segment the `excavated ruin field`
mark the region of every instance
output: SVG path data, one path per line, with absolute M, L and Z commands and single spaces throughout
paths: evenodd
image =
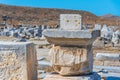
M 45 40 L 37 40 L 31 39 L 33 40 L 29 40 L 29 41 L 34 43 L 36 46 L 37 55 L 38 65 L 37 67 L 38 71 L 38 77 L 42 77 L 40 76 L 41 74 L 40 72 L 39 74 L 39 70 L 43 69 L 46 73 L 45 75 L 47 75 L 47 72 L 55 71 L 49 66 L 48 66 L 45 68 L 41 68 L 39 64 L 40 59 L 43 58 L 42 60 L 44 61 L 42 62 L 46 61 L 44 62 L 49 62 L 46 64 L 49 64 L 50 61 L 49 56 L 49 52 L 52 45 L 51 45 Z M 93 49 L 94 59 L 94 65 L 98 66 L 115 66 L 120 67 L 120 61 L 112 61 L 114 62 L 109 61 L 105 61 L 104 64 L 105 65 L 103 65 L 103 61 L 101 61 L 95 60 L 96 53 L 100 52 L 103 53 L 109 53 L 113 54 L 116 53 L 120 54 L 120 44 L 119 47 L 111 47 L 108 45 L 106 45 L 106 46 L 102 48 L 98 48 L 94 47 Z M 15 39 L 12 37 L 0 37 L 0 41 L 12 41 Z M 37 80 L 41 80 L 43 79 L 39 79 Z

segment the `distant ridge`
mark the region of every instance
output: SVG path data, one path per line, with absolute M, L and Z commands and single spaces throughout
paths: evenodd
M 108 14 L 101 16 L 101 18 L 113 20 L 120 20 L 120 16 L 116 16 L 111 14 Z
M 107 16 L 109 17 L 103 16 L 97 16 L 87 11 L 78 10 L 74 10 L 58 9 L 42 8 L 37 8 L 27 7 L 11 6 L 0 4 L 0 23 L 2 23 L 3 22 L 1 17 L 4 15 L 6 15 L 12 17 L 12 24 L 16 25 L 21 24 L 26 24 L 39 25 L 43 25 L 41 24 L 52 26 L 59 25 L 59 15 L 62 14 L 81 14 L 82 16 L 82 20 L 83 24 L 91 24 L 93 25 L 97 23 L 100 24 L 115 25 L 115 26 L 120 25 L 120 17 L 116 16 L 115 17 L 113 16 Z M 10 23 L 9 19 L 7 22 Z

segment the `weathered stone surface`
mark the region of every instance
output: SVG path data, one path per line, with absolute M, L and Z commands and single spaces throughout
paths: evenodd
M 87 74 L 92 72 L 93 64 L 93 59 L 92 50 L 92 46 L 91 46 L 93 42 L 100 34 L 99 30 L 81 30 L 81 17 L 80 15 L 66 14 L 62 14 L 60 17 L 60 30 L 53 29 L 49 30 L 45 30 L 44 29 L 43 34 L 46 38 L 49 43 L 54 44 L 54 45 L 50 52 L 52 67 L 53 65 L 54 70 L 62 75 L 70 75 L 70 76 L 74 75 Z
M 51 67 L 51 63 L 47 61 L 38 61 L 38 65 L 42 67 L 42 66 L 45 67 Z
M 113 30 L 109 27 L 107 25 L 103 25 L 102 29 L 101 30 L 101 37 L 106 39 L 109 40 L 112 38 Z
M 87 74 L 92 72 L 93 64 L 93 58 L 92 51 L 90 47 L 88 49 L 84 48 L 70 47 L 65 47 L 55 46 L 51 49 L 50 54 L 51 59 L 50 59 L 53 66 L 54 70 L 62 75 L 76 75 L 83 74 Z
M 93 43 L 93 47 L 98 48 L 104 48 L 105 46 L 105 42 L 101 40 L 99 39 L 101 38 L 97 38 Z
M 60 25 L 61 27 L 59 28 L 66 30 L 81 30 L 81 15 L 77 14 L 60 14 Z
M 61 76 L 57 74 L 53 74 L 47 75 L 48 76 L 44 79 L 42 80 L 101 80 L 100 74 L 99 76 L 97 73 L 91 73 L 93 74 L 79 76 Z
M 116 67 L 120 67 L 120 61 L 116 61 L 115 59 L 115 61 L 111 61 L 110 59 L 110 61 L 106 61 L 102 60 L 103 61 L 98 60 L 100 61 L 96 60 L 94 61 L 94 65 L 99 66 L 109 66 Z
M 95 60 L 94 61 L 94 65 L 97 66 L 103 66 L 104 64 L 104 62 L 103 61 Z
M 113 33 L 112 37 L 111 42 L 115 44 L 119 44 L 119 39 L 120 41 L 119 33 L 118 35 L 115 31 L 115 33 Z
M 72 46 L 70 45 L 74 46 L 72 45 L 76 46 L 83 45 L 87 45 L 92 44 L 95 39 L 100 35 L 98 30 L 93 31 L 85 30 L 75 30 L 71 31 L 65 30 L 44 30 L 43 33 L 43 35 L 47 38 L 48 42 L 53 44 L 65 46 L 67 45 L 68 46 Z
M 115 53 L 117 54 L 113 53 L 115 54 L 109 53 L 97 53 L 96 55 L 96 59 L 106 61 L 104 60 L 109 61 L 116 60 L 120 60 L 120 53 Z
M 71 31 L 67 30 L 62 30 L 52 29 L 48 30 L 50 29 L 46 30 L 43 31 L 43 35 L 44 35 L 48 37 L 49 37 L 64 38 L 62 37 L 67 38 L 84 38 L 82 39 L 88 38 L 86 39 L 96 38 L 100 35 L 99 30 L 69 30 Z
M 107 73 L 108 76 L 108 73 L 117 73 L 120 74 L 120 67 L 116 67 L 115 66 L 113 67 L 113 66 L 94 66 L 94 68 L 93 71 L 95 71 L 95 72 L 102 72 L 105 73 L 106 71 L 109 72 Z M 114 75 L 114 76 L 117 76 L 117 75 Z M 101 74 L 102 75 L 102 74 Z M 110 76 L 110 75 L 109 75 Z M 112 76 L 113 76 L 113 75 Z
M 37 75 L 36 60 L 37 62 L 36 57 L 36 52 L 34 46 L 34 44 L 26 42 L 0 42 L 0 80 L 37 80 Z

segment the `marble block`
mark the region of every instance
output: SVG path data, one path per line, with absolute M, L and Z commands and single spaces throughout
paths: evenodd
M 46 38 L 49 43 L 57 45 L 68 46 L 72 46 L 87 45 L 92 44 L 95 39 L 99 36 L 100 36 L 100 31 L 98 30 L 70 30 L 72 31 L 66 30 L 60 30 L 53 29 L 49 30 L 45 30 L 44 29 L 43 34 Z
M 81 30 L 81 15 L 77 14 L 60 14 L 60 29 L 65 30 Z
M 86 49 L 86 48 L 69 47 L 63 47 L 57 46 L 53 46 L 51 49 L 49 55 L 50 53 L 50 57 L 51 63 L 55 71 L 62 75 L 74 75 L 87 74 L 91 73 L 93 68 L 93 60 L 92 49 L 90 47 Z
M 36 51 L 34 45 L 34 44 L 27 42 L 0 42 L 0 80 L 37 80 L 37 68 L 36 64 L 37 66 Z
M 58 74 L 50 74 L 46 76 L 47 77 L 42 80 L 101 80 L 100 74 L 99 76 L 98 74 L 94 72 L 88 75 L 76 76 L 62 76 Z
M 98 53 L 96 54 L 96 58 L 97 60 L 106 61 L 115 61 L 116 59 L 116 61 L 119 60 L 120 60 L 120 53 Z

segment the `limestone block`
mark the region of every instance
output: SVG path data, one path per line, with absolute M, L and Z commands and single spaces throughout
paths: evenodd
M 26 42 L 0 42 L 0 80 L 37 80 L 37 75 L 36 60 L 37 62 L 36 57 L 36 52 L 34 46 L 34 44 Z
M 104 64 L 104 62 L 103 61 L 95 60 L 94 63 L 95 66 L 103 66 Z
M 60 14 L 60 28 L 66 30 L 81 30 L 81 15 L 77 14 Z
M 94 69 L 93 69 L 96 72 L 100 73 L 101 72 L 105 73 L 106 75 L 110 76 L 109 73 L 111 74 L 111 73 L 117 73 L 120 74 L 120 67 L 118 66 L 117 68 L 116 66 L 113 67 L 113 66 L 94 66 Z M 101 78 L 104 75 L 100 74 L 101 75 Z M 117 75 L 115 75 L 117 77 Z M 106 74 L 107 73 L 107 74 Z M 113 75 L 112 76 L 113 76 Z
M 44 36 L 50 37 L 63 38 L 61 37 L 68 38 L 81 38 L 85 39 L 85 38 L 89 39 L 93 38 L 94 39 L 95 38 L 96 39 L 100 34 L 99 30 L 70 30 L 72 31 L 67 30 L 63 30 L 51 29 L 46 29 L 48 30 L 44 30 L 43 33 Z
M 104 61 L 104 66 L 113 66 L 116 67 L 114 66 L 120 67 L 120 61 Z M 120 68 L 119 67 L 119 69 L 120 69 Z
M 65 30 L 58 30 L 53 29 L 49 30 L 44 30 L 43 33 L 44 37 L 45 36 L 49 43 L 57 45 L 67 46 L 65 45 L 69 46 L 73 46 L 86 45 L 92 44 L 93 42 L 100 34 L 98 30 L 93 31 L 87 30 L 75 30 L 71 31 Z
M 90 49 L 81 48 L 73 47 L 65 47 L 55 46 L 50 50 L 50 54 L 51 60 L 50 58 L 53 67 L 55 71 L 61 74 L 62 75 L 76 75 L 83 74 L 87 74 L 92 72 L 93 64 L 93 59 L 92 50 Z
M 61 76 L 57 74 L 51 74 L 47 75 L 45 79 L 42 80 L 101 80 L 100 74 L 99 76 L 97 73 L 93 72 L 92 74 L 79 76 Z
M 120 53 L 113 53 L 115 54 L 111 53 L 97 53 L 96 55 L 96 59 L 106 61 L 104 60 L 109 61 L 120 60 Z
M 98 48 L 104 48 L 105 46 L 105 45 L 104 41 L 102 41 L 98 39 L 93 42 L 93 47 Z

